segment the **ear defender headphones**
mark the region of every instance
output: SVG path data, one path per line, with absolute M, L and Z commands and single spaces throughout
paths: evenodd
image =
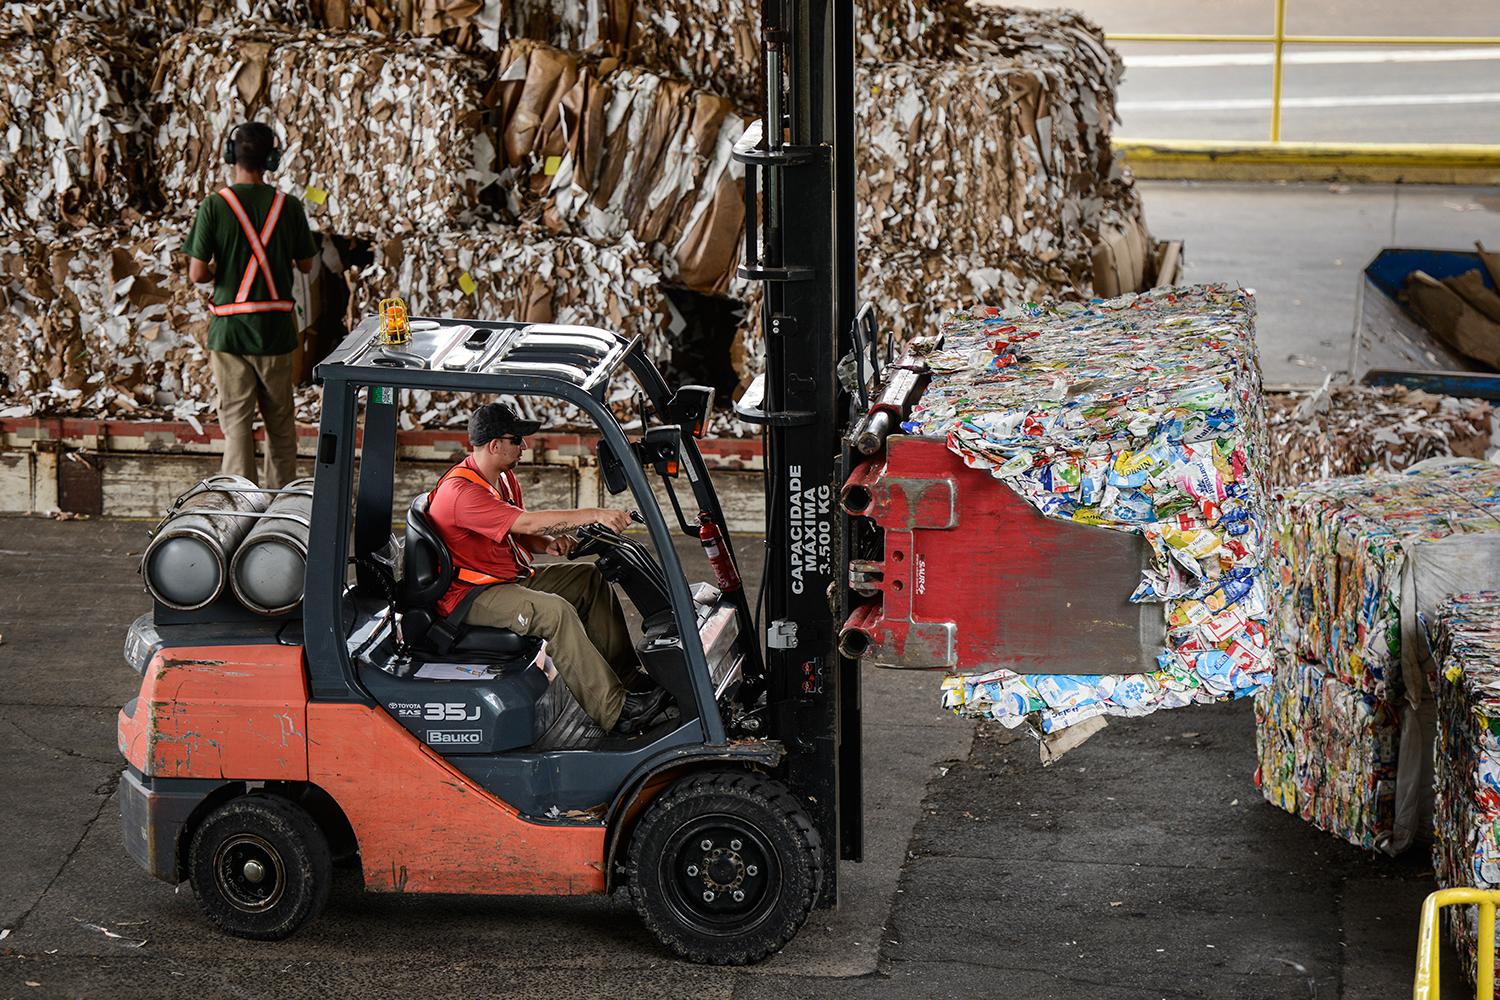
M 241 123 L 234 126 L 226 137 L 223 149 L 223 159 L 226 164 L 233 165 L 238 161 L 235 151 L 235 137 L 239 129 L 250 123 Z M 266 156 L 265 171 L 274 171 L 280 166 L 282 151 L 273 131 L 273 146 Z

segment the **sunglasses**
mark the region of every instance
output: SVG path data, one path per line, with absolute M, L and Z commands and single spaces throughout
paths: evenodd
M 494 440 L 507 441 L 517 446 L 524 446 L 525 440 L 523 436 L 515 434 L 507 434 L 503 435 L 498 435 Z

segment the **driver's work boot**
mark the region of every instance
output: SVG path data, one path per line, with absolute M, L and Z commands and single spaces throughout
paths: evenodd
M 661 712 L 667 699 L 667 692 L 662 688 L 658 687 L 647 692 L 627 694 L 615 727 L 615 732 L 628 735 L 644 727 Z

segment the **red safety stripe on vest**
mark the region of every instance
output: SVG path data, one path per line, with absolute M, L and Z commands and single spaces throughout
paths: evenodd
M 460 463 L 443 475 L 429 496 L 429 505 L 445 481 L 451 478 L 460 478 L 485 488 L 499 501 L 515 506 L 520 506 L 512 499 L 504 495 L 478 472 Z M 508 531 L 506 538 L 520 574 L 516 579 L 527 579 L 533 572 L 531 554 L 516 542 L 513 536 Z M 513 582 L 466 567 L 461 567 L 455 562 L 455 575 L 458 580 L 473 584 L 483 584 Z M 510 479 L 506 478 L 507 492 L 510 488 Z M 513 474 L 506 473 L 507 478 Z
M 218 316 L 261 312 L 290 311 L 295 307 L 293 301 L 280 299 L 264 244 L 273 232 L 285 201 L 285 192 L 277 191 L 270 211 L 260 233 L 256 232 L 247 212 L 230 188 L 226 187 L 219 192 L 233 211 L 252 250 L 252 259 L 247 266 L 234 302 L 212 306 L 212 311 Z M 250 301 L 250 291 L 258 272 L 263 273 L 270 295 L 268 300 Z

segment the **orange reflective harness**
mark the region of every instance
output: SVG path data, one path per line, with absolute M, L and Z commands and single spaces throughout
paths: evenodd
M 257 232 L 246 210 L 230 188 L 224 187 L 219 193 L 232 209 L 251 248 L 252 258 L 246 268 L 234 302 L 210 306 L 215 315 L 222 316 L 262 312 L 291 311 L 294 307 L 293 301 L 280 298 L 265 246 L 275 228 L 285 201 L 285 193 L 277 190 L 270 210 L 261 231 Z M 250 300 L 250 292 L 257 273 L 263 273 L 270 296 L 267 300 Z

